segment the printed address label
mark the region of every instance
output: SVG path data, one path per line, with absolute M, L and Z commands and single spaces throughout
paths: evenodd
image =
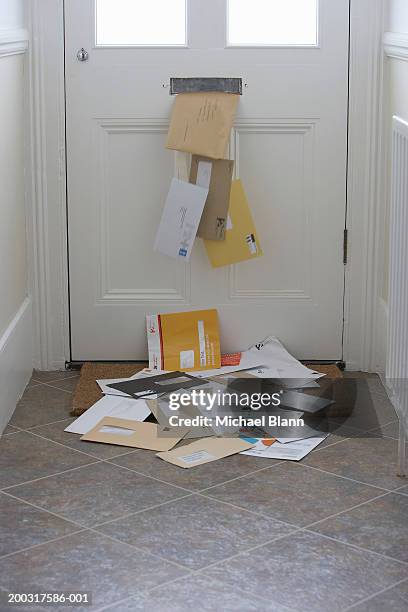
M 211 454 L 204 450 L 200 451 L 197 451 L 189 455 L 179 456 L 178 459 L 183 462 L 188 464 L 209 460 L 215 460 L 216 458 L 215 456 Z

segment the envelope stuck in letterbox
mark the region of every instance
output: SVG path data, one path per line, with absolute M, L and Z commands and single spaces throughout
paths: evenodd
M 229 214 L 229 223 L 227 224 L 226 237 L 224 241 L 204 240 L 208 256 L 213 267 L 220 267 L 259 257 L 263 254 L 260 244 L 259 239 L 252 217 L 244 189 L 240 180 L 232 181 Z
M 216 159 L 226 158 L 227 149 L 229 142 L 231 130 L 239 99 L 239 95 L 216 92 L 202 92 L 196 93 L 177 94 L 174 104 L 168 134 L 166 148 L 193 153 Z
M 197 233 L 199 237 L 211 240 L 224 240 L 225 238 L 230 198 L 231 186 L 234 164 L 233 160 L 214 160 L 193 154 L 190 173 L 190 183 L 209 189 L 208 195 Z
M 154 250 L 168 256 L 187 261 L 189 260 L 202 214 L 208 194 L 208 189 L 183 181 L 173 178 L 166 200 L 154 245 Z
M 177 371 L 201 370 L 219 368 L 221 364 L 220 341 L 217 309 L 204 310 L 166 314 L 146 315 L 149 360 L 149 367 L 156 370 Z

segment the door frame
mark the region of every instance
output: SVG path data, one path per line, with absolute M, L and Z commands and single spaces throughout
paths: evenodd
M 30 40 L 26 86 L 28 103 L 27 179 L 29 274 L 29 284 L 34 306 L 34 326 L 35 367 L 41 370 L 63 369 L 70 359 L 69 287 L 68 282 L 68 240 L 65 149 L 64 16 L 64 0 L 31 0 L 28 9 Z M 378 328 L 387 324 L 381 320 L 379 307 L 384 253 L 381 247 L 384 243 L 382 217 L 384 202 L 383 138 L 382 115 L 384 80 L 384 55 L 382 42 L 385 29 L 386 0 L 349 0 L 351 5 L 348 174 L 346 224 L 348 231 L 348 262 L 345 268 L 344 326 L 344 358 L 349 369 L 372 371 L 378 370 L 379 337 Z

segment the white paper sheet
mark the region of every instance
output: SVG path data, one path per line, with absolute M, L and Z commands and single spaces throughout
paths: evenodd
M 241 454 L 271 459 L 286 460 L 299 461 L 309 454 L 310 452 L 325 440 L 328 434 L 320 437 L 315 437 L 284 444 L 277 441 L 270 446 L 265 446 L 260 439 L 253 448 L 247 451 L 242 452 Z
M 171 184 L 154 244 L 154 250 L 168 256 L 187 261 L 189 260 L 196 235 L 208 194 L 209 189 L 173 178 Z
M 204 377 L 221 375 L 246 370 L 252 375 L 258 377 L 265 378 L 295 379 L 294 387 L 288 382 L 289 388 L 298 388 L 310 386 L 315 386 L 311 383 L 324 375 L 308 368 L 302 364 L 286 350 L 277 338 L 273 337 L 269 337 L 260 343 L 253 346 L 247 350 L 242 352 L 241 360 L 239 366 L 225 366 L 218 369 L 196 372 L 189 372 L 198 377 Z
M 254 375 L 265 378 L 274 378 L 276 377 L 284 379 L 308 379 L 315 380 L 325 375 L 308 368 L 302 364 L 288 352 L 277 338 L 271 336 L 250 348 L 247 352 L 252 355 L 257 355 L 263 367 L 250 372 Z
M 144 421 L 151 413 L 147 403 L 143 400 L 129 399 L 107 395 L 98 401 L 65 429 L 66 432 L 84 435 L 96 426 L 102 418 L 107 417 L 121 418 L 136 421 Z
M 276 438 L 277 441 L 282 444 L 288 444 L 299 441 L 312 438 L 313 437 L 317 437 L 312 434 L 309 435 L 305 435 L 304 437 L 290 438 Z

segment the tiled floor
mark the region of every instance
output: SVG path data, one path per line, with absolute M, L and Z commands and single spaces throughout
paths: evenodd
M 396 417 L 376 376 L 366 379 L 376 412 L 367 418 L 362 410 L 300 464 L 237 456 L 185 471 L 155 458 L 154 453 L 82 442 L 63 430 L 71 420 L 69 412 L 77 377 L 74 373 L 35 373 L 0 443 L 0 611 L 12 609 L 5 604 L 6 592 L 92 592 L 93 604 L 89 607 L 60 607 L 56 609 L 164 612 L 203 611 L 313 611 L 400 612 L 408 610 L 408 482 L 396 476 L 397 432 Z M 54 608 L 24 605 L 15 610 L 49 610 Z

